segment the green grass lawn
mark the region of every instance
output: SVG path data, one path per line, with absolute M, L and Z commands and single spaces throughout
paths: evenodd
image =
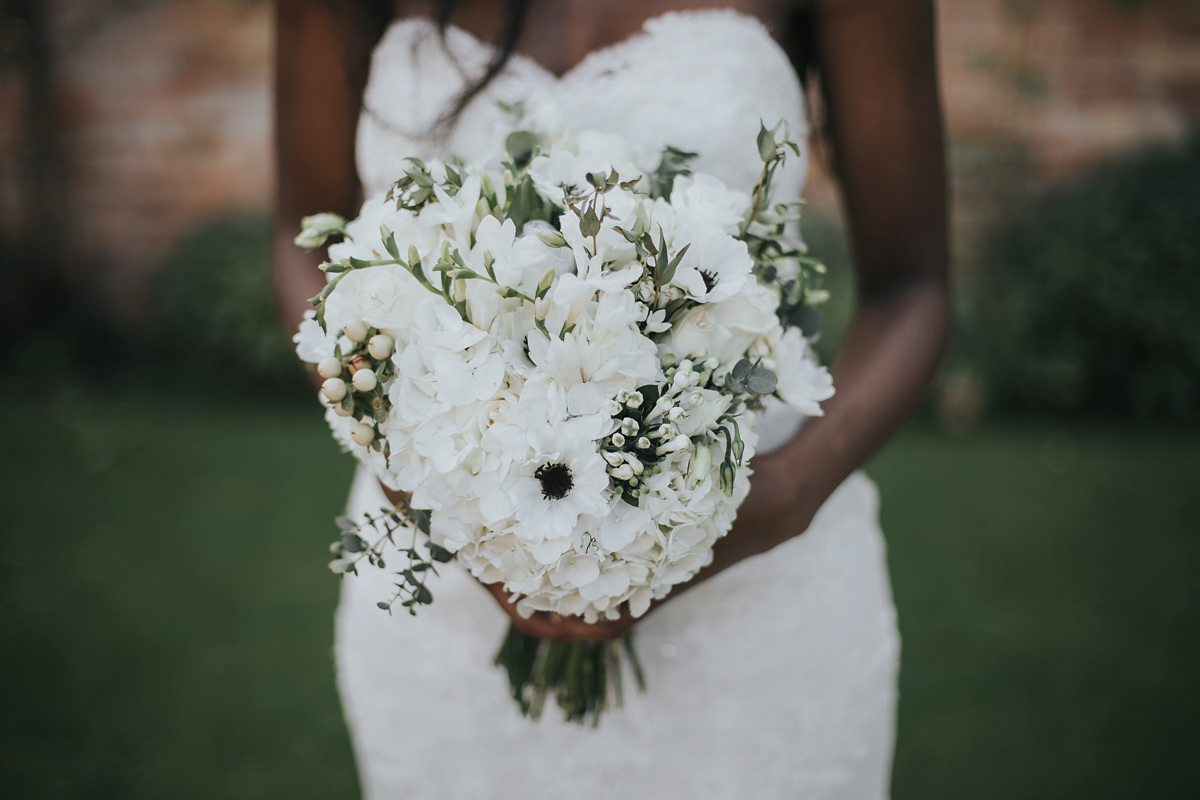
M 343 500 L 352 470 L 328 438 L 315 407 L 135 399 L 102 400 L 68 392 L 32 414 L 11 399 L 0 402 L 0 669 L 0 795 L 6 798 L 353 798 L 358 794 L 352 761 L 333 686 L 331 623 L 338 582 L 324 569 L 331 522 Z M 960 439 L 918 427 L 903 432 L 869 469 L 880 484 L 905 650 L 894 790 L 897 800 L 1053 798 L 1196 797 L 1200 784 L 1192 759 L 1200 750 L 1200 622 L 1200 435 L 1178 431 L 1088 427 L 997 427 Z

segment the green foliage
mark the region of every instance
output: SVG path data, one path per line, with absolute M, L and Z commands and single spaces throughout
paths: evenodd
M 163 357 L 161 364 L 170 366 L 170 370 L 208 382 L 255 390 L 297 389 L 303 385 L 302 373 L 277 311 L 270 274 L 270 225 L 264 216 L 244 216 L 202 223 L 181 242 L 168 259 L 152 299 L 152 322 Z
M 1178 148 L 1153 151 L 1085 176 L 1019 208 L 984 240 L 982 281 L 969 296 L 959 331 L 961 353 L 983 379 L 992 406 L 1005 411 L 1048 413 L 1091 413 L 1118 417 L 1200 419 L 1200 191 L 1200 137 Z

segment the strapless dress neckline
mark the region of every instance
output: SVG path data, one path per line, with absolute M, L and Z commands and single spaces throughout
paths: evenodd
M 660 32 L 678 20 L 694 23 L 727 25 L 733 22 L 757 28 L 768 38 L 777 50 L 783 51 L 762 21 L 753 15 L 729 7 L 712 7 L 699 9 L 669 10 L 646 18 L 639 29 L 609 44 L 593 48 L 574 64 L 561 73 L 556 72 L 526 53 L 515 51 L 510 57 L 511 61 L 520 62 L 544 74 L 550 79 L 559 83 L 570 82 L 580 73 L 586 74 L 590 70 L 605 69 L 604 61 L 618 61 L 627 50 L 645 46 Z M 447 25 L 448 28 L 474 40 L 481 46 L 495 53 L 495 46 L 458 25 Z M 428 24 L 434 24 L 429 18 L 415 17 Z

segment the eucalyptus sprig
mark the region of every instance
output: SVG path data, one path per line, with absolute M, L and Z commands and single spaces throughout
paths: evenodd
M 428 535 L 430 531 L 430 511 L 413 509 L 406 500 L 402 499 L 392 508 L 383 507 L 377 514 L 366 513 L 358 523 L 346 515 L 335 520 L 341 531 L 341 537 L 330 546 L 336 558 L 329 565 L 338 574 L 357 574 L 357 566 L 365 558 L 370 565 L 385 570 L 384 543 L 393 545 L 407 560 L 406 566 L 395 574 L 401 579 L 395 584 L 396 590 L 388 600 L 378 602 L 377 607 L 390 612 L 397 601 L 414 616 L 417 606 L 431 604 L 434 598 L 426 583 L 428 574 L 438 574 L 434 565 L 451 561 L 454 554 L 426 539 L 423 544 L 426 554 L 418 548 L 418 532 Z M 412 530 L 412 540 L 408 547 L 398 547 L 394 537 L 397 532 L 406 528 Z M 362 535 L 369 530 L 380 535 L 369 540 Z

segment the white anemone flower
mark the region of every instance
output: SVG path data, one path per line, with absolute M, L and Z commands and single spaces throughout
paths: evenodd
M 688 246 L 671 282 L 684 289 L 688 294 L 704 303 L 716 303 L 738 296 L 752 278 L 753 261 L 744 242 L 733 238 L 716 227 L 710 226 L 701 229 L 698 233 L 685 229 L 677 230 L 674 240 L 673 252 L 677 253 Z
M 518 521 L 517 534 L 526 541 L 536 543 L 571 536 L 581 515 L 599 516 L 607 509 L 609 480 L 606 463 L 600 455 L 591 433 L 599 430 L 591 419 L 585 418 L 547 427 L 531 434 L 533 450 L 528 460 L 515 469 L 509 485 L 514 515 Z

